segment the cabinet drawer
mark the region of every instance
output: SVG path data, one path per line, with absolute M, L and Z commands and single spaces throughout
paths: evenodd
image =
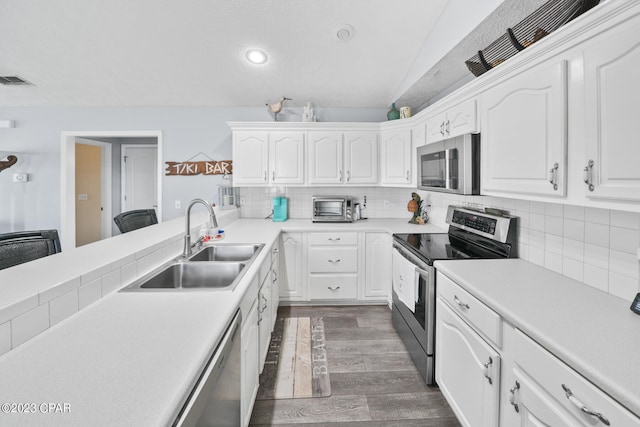
M 515 335 L 515 360 L 517 365 L 532 378 L 554 399 L 585 426 L 606 425 L 602 422 L 598 422 L 598 417 L 586 413 L 581 410 L 582 406 L 595 413 L 599 413 L 609 421 L 611 426 L 640 426 L 640 419 L 627 410 L 563 362 L 518 330 Z M 572 401 L 567 396 L 568 392 L 564 390 L 563 385 L 572 393 Z
M 357 247 L 313 247 L 309 249 L 308 260 L 309 273 L 357 272 Z
M 358 245 L 358 236 L 356 232 L 313 232 L 308 234 L 308 241 L 309 245 L 329 245 L 333 246 L 342 245 Z
M 311 299 L 335 300 L 352 299 L 357 299 L 357 276 L 353 275 L 325 275 L 319 276 L 311 275 L 309 279 L 309 290 Z
M 499 315 L 476 298 L 462 288 L 442 273 L 437 273 L 436 288 L 438 293 L 453 309 L 458 314 L 497 346 L 501 348 L 502 342 L 502 321 Z

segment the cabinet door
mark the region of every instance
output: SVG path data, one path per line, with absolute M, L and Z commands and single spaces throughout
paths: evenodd
M 365 254 L 366 258 L 365 263 L 365 268 L 364 299 L 373 299 L 389 301 L 391 297 L 391 284 L 392 280 L 391 273 L 392 245 L 392 237 L 387 233 L 366 233 L 365 242 Z
M 269 179 L 271 184 L 304 184 L 304 132 L 287 131 L 269 132 L 269 153 L 270 175 Z
M 272 328 L 271 317 L 271 283 L 270 276 L 267 276 L 259 291 L 258 300 L 258 314 L 259 336 L 259 372 L 262 372 L 268 351 L 270 342 Z
M 636 73 L 640 66 L 640 40 L 638 30 L 640 23 L 639 16 L 609 31 L 602 41 L 585 50 L 584 55 L 584 62 L 586 93 L 586 140 L 587 144 L 585 166 L 589 168 L 588 164 L 592 160 L 591 175 L 592 190 L 585 184 L 586 196 L 630 200 L 640 200 L 640 168 L 637 163 L 640 158 L 640 146 L 637 135 L 638 105 L 640 98 L 640 82 Z
M 495 194 L 514 193 L 553 196 L 566 196 L 566 65 L 564 61 L 536 69 L 512 78 L 482 94 L 482 129 L 481 146 L 482 194 Z
M 382 185 L 399 185 L 408 186 L 411 184 L 412 164 L 412 150 L 411 129 L 398 129 L 396 130 L 386 130 L 381 132 L 381 164 L 382 168 L 381 181 Z
M 426 142 L 430 143 L 439 141 L 445 138 L 445 128 L 446 114 L 442 113 L 427 120 L 427 131 Z
M 308 163 L 310 184 L 342 184 L 344 175 L 343 164 L 343 147 L 342 132 L 338 131 L 308 131 L 309 154 Z
M 243 426 L 248 426 L 251 416 L 254 401 L 257 394 L 259 383 L 259 359 L 258 344 L 259 336 L 257 303 L 252 306 L 248 313 L 247 317 L 243 319 L 241 335 L 242 349 L 241 362 L 242 370 L 241 409 Z
M 498 426 L 499 410 L 500 359 L 498 353 L 492 348 L 438 297 L 436 313 L 436 365 L 435 370 L 437 383 L 456 415 L 462 426 Z
M 362 184 L 375 184 L 378 180 L 378 155 L 377 132 L 344 132 L 345 150 L 345 183 L 357 185 Z
M 279 246 L 277 241 L 272 249 L 272 260 L 270 280 L 271 280 L 271 309 L 272 307 L 271 316 L 271 329 L 273 330 L 277 318 L 277 314 L 279 305 L 279 297 L 280 293 L 279 284 Z
M 238 131 L 233 133 L 233 184 L 238 186 L 245 185 L 251 185 L 262 186 L 268 184 L 268 136 L 267 132 L 261 132 Z
M 302 233 L 283 233 L 281 246 L 282 250 L 280 258 L 280 273 L 279 277 L 280 297 L 283 301 L 296 301 L 305 300 L 306 296 L 305 287 L 303 281 L 303 250 Z

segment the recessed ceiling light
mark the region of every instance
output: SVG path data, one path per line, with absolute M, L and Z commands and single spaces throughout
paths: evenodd
M 351 40 L 355 35 L 355 29 L 351 25 L 347 24 L 341 24 L 334 29 L 334 36 L 337 41 L 341 42 L 345 42 Z
M 246 52 L 246 57 L 248 61 L 254 64 L 262 64 L 266 62 L 267 60 L 267 56 L 265 52 L 261 50 L 255 49 L 251 49 Z

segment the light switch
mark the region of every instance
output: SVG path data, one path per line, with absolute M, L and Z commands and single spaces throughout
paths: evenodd
M 29 175 L 26 173 L 14 173 L 13 176 L 13 181 L 16 182 L 28 182 L 29 178 Z
M 88 195 L 83 193 L 84 194 L 78 194 L 78 200 L 83 201 L 89 200 L 88 199 Z

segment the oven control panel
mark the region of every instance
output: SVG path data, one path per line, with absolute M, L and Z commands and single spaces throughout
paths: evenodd
M 492 235 L 495 235 L 497 221 L 496 219 L 473 213 L 455 210 L 451 219 L 451 222 L 457 224 Z

